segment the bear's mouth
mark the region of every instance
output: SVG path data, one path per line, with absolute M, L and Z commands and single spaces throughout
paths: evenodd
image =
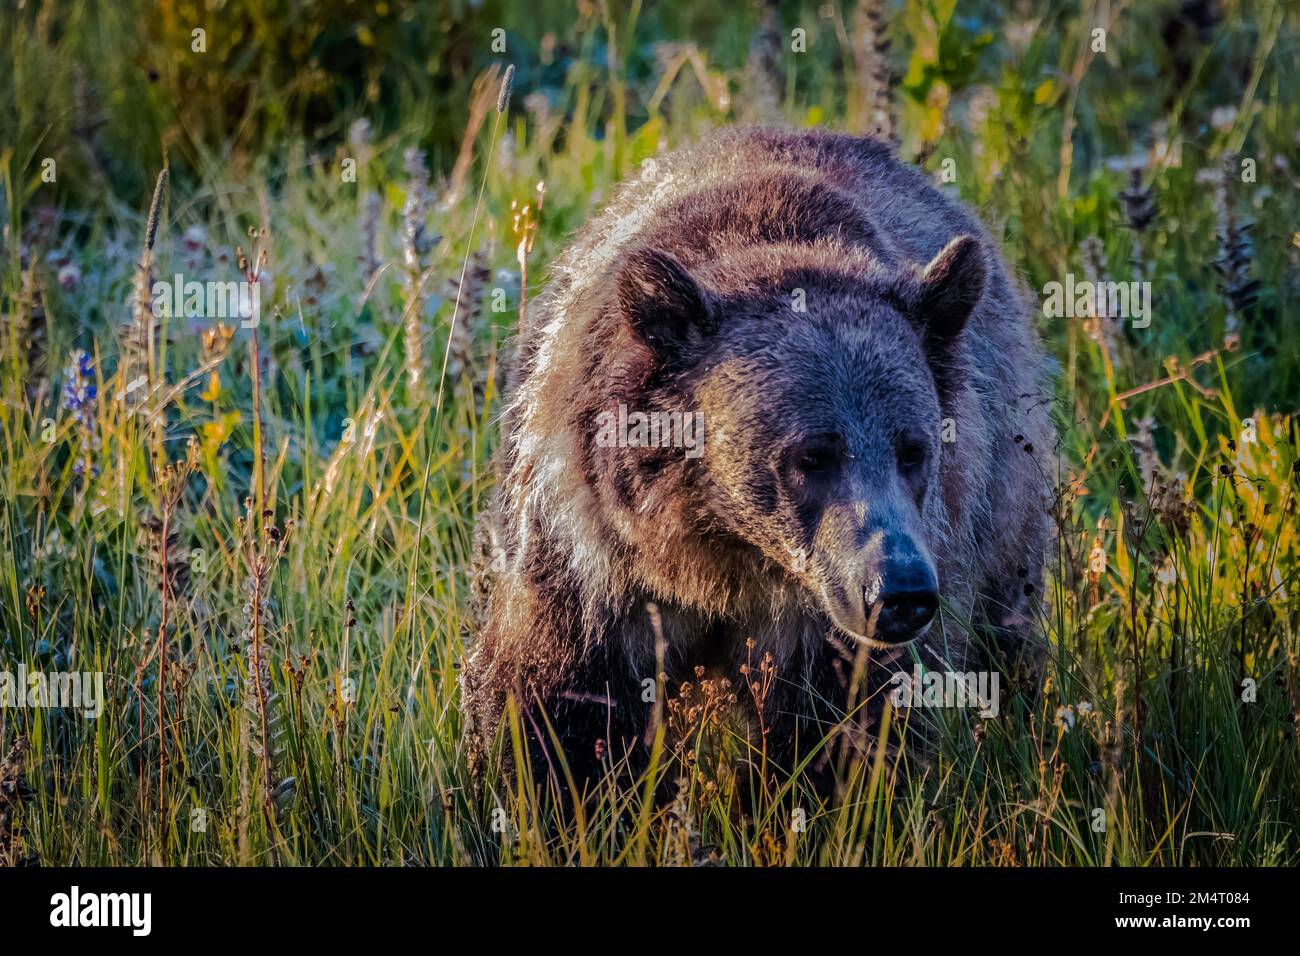
M 880 597 L 878 587 L 874 594 L 864 590 L 855 602 L 844 588 L 824 585 L 820 588 L 823 608 L 836 628 L 855 640 L 878 649 L 898 647 L 912 642 L 928 633 L 937 605 L 937 597 L 932 602 L 928 596 L 918 602 L 922 606 L 909 610 L 902 620 L 890 603 L 891 599 Z

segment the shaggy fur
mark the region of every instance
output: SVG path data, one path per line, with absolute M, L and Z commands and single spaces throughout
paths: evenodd
M 497 465 L 499 482 L 481 533 L 488 583 L 463 681 L 471 742 L 484 755 L 512 695 L 520 709 L 536 769 L 557 768 L 552 733 L 580 781 L 612 759 L 641 754 L 655 709 L 643 682 L 663 676 L 668 694 L 703 667 L 743 688 L 739 667 L 771 653 L 780 679 L 765 706 L 771 754 L 790 765 L 835 726 L 864 727 L 870 707 L 846 723 L 844 714 L 918 654 L 933 664 L 968 666 L 972 636 L 985 633 L 1013 646 L 1032 634 L 1027 592 L 1039 583 L 1049 532 L 1043 455 L 1054 443 L 1043 391 L 1044 362 L 1026 299 L 978 219 L 875 141 L 817 131 L 727 130 L 656 161 L 652 175 L 627 183 L 555 264 L 550 282 L 518 331 Z M 860 597 L 899 548 L 934 567 L 945 607 L 917 643 L 877 646 Z M 595 440 L 601 416 L 623 404 L 630 410 L 703 413 L 704 453 L 694 458 L 673 447 L 603 447 Z M 942 441 L 945 418 L 955 440 Z

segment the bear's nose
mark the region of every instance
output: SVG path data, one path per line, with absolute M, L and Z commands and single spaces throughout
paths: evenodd
M 889 643 L 902 643 L 910 640 L 931 621 L 938 608 L 939 598 L 935 577 L 926 565 L 914 564 L 887 574 L 882 591 L 877 600 L 878 611 L 875 615 L 874 638 Z

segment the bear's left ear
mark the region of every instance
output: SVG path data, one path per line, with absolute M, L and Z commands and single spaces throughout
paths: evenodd
M 949 341 L 960 333 L 983 292 L 986 279 L 986 269 L 980 244 L 974 236 L 964 235 L 952 239 L 928 264 L 920 274 L 919 285 L 913 307 L 913 317 L 929 338 L 939 341 Z
M 638 336 L 662 358 L 673 358 L 689 345 L 700 342 L 715 330 L 715 318 L 708 296 L 681 262 L 669 252 L 653 249 L 640 249 L 628 255 L 618 269 L 616 282 L 618 307 Z

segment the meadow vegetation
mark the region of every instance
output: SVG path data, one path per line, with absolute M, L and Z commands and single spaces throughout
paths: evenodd
M 1300 10 L 1275 0 L 977 2 L 934 0 L 728 5 L 540 0 L 434 4 L 148 3 L 26 0 L 0 11 L 0 222 L 0 671 L 104 673 L 104 713 L 91 721 L 73 708 L 6 706 L 0 712 L 0 863 L 124 865 L 689 864 L 1270 865 L 1300 862 L 1300 537 L 1298 529 L 1300 161 Z M 721 124 L 775 121 L 879 133 L 981 212 L 1036 299 L 1051 281 L 1150 281 L 1149 326 L 1102 314 L 1040 319 L 1059 371 L 1053 409 L 1062 432 L 1051 482 L 1058 537 L 1039 611 L 1050 662 L 1033 692 L 1020 687 L 989 720 L 972 710 L 898 712 L 868 757 L 842 761 L 840 799 L 825 805 L 799 785 L 769 781 L 726 704 L 783 677 L 756 663 L 742 687 L 701 681 L 670 704 L 651 775 L 632 788 L 608 780 L 588 806 L 563 811 L 535 785 L 468 773 L 456 676 L 467 645 L 473 522 L 491 488 L 501 363 L 518 316 L 546 280 L 548 262 L 619 181 L 665 150 Z M 257 285 L 261 317 L 155 314 L 151 283 L 176 277 Z M 506 64 L 515 66 L 509 103 L 497 103 Z

